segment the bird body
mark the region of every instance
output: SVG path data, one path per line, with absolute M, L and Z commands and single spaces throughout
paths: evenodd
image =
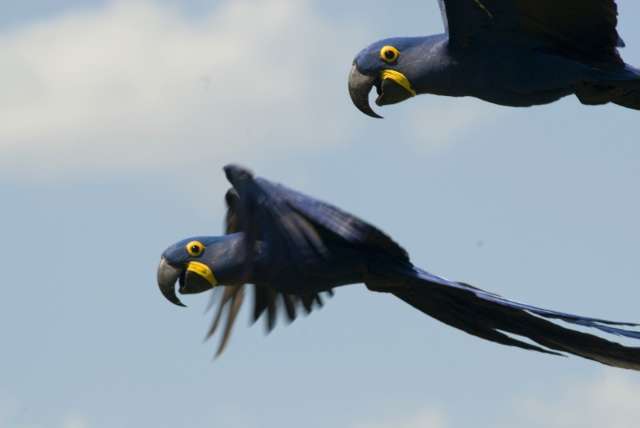
M 594 335 L 570 329 L 549 321 L 557 320 L 614 335 L 640 339 L 640 332 L 629 328 L 636 324 L 615 322 L 545 309 L 512 301 L 466 284 L 445 279 L 414 266 L 405 250 L 379 229 L 338 208 L 264 179 L 255 177 L 247 169 L 229 165 L 224 169 L 233 187 L 225 196 L 228 205 L 226 235 L 217 237 L 200 236 L 183 240 L 163 251 L 158 273 L 158 283 L 161 291 L 172 303 L 182 305 L 175 293 L 176 281 L 182 294 L 199 293 L 213 288 L 224 289 L 209 334 L 214 334 L 226 317 L 219 353 L 224 349 L 248 288 L 254 291 L 253 321 L 265 315 L 268 330 L 274 328 L 279 310 L 283 312 L 289 321 L 294 321 L 301 306 L 308 313 L 323 303 L 322 296 L 341 286 L 363 283 L 372 291 L 392 294 L 435 319 L 475 336 L 501 344 L 552 354 L 569 353 L 610 365 L 640 370 L 640 348 L 627 347 Z
M 374 85 L 379 93 L 375 103 L 381 106 L 398 103 L 420 94 L 429 94 L 459 97 L 470 96 L 500 105 L 522 107 L 551 103 L 573 93 L 585 104 L 602 104 L 613 102 L 629 108 L 640 109 L 640 72 L 621 60 L 617 48 L 624 45 L 617 32 L 617 8 L 614 0 L 594 0 L 555 2 L 548 0 L 441 0 L 441 5 L 447 33 L 424 37 L 395 37 L 376 42 L 361 51 L 354 60 L 349 82 L 349 92 L 356 107 L 370 116 L 379 117 L 369 105 L 368 94 Z

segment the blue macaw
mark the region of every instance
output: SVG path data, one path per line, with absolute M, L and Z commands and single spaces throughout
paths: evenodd
M 617 31 L 617 6 L 614 0 L 439 0 L 446 33 L 423 37 L 392 38 L 378 41 L 361 51 L 354 60 L 348 84 L 350 96 L 356 107 L 369 116 L 381 118 L 369 105 L 369 93 L 375 85 L 378 95 L 376 104 L 380 106 L 401 102 L 419 94 L 430 94 L 452 96 L 473 96 L 499 105 L 523 107 L 550 103 L 574 93 L 583 104 L 598 105 L 610 102 L 633 109 L 640 109 L 640 70 L 624 63 L 617 48 L 625 46 Z
M 333 294 L 333 288 L 363 282 L 370 290 L 391 294 L 437 320 L 475 336 L 497 343 L 551 354 L 570 353 L 608 365 L 640 370 L 640 348 L 623 346 L 594 335 L 566 328 L 550 321 L 557 320 L 614 335 L 640 339 L 640 332 L 632 329 L 636 324 L 609 321 L 549 310 L 515 302 L 463 283 L 447 280 L 414 266 L 405 250 L 379 229 L 333 206 L 264 179 L 254 177 L 250 171 L 237 166 L 227 166 L 224 171 L 233 188 L 227 192 L 226 235 L 213 237 L 202 236 L 185 239 L 169 247 L 162 255 L 157 276 L 160 290 L 167 299 L 182 306 L 174 288 L 178 282 L 181 294 L 199 293 L 213 288 L 224 289 L 209 334 L 215 333 L 224 317 L 226 322 L 217 354 L 224 350 L 248 286 L 254 292 L 253 321 L 258 320 L 264 313 L 268 332 L 275 326 L 278 310 L 282 311 L 291 323 L 301 306 L 308 313 L 322 304 L 322 294 Z

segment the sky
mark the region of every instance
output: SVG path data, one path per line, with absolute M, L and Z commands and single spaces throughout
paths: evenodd
M 154 277 L 160 253 L 170 244 L 188 236 L 221 233 L 226 185 L 221 169 L 229 161 L 246 165 L 260 175 L 336 204 L 384 229 L 408 250 L 418 267 L 535 305 L 593 316 L 638 322 L 637 256 L 640 244 L 638 113 L 613 106 L 585 107 L 572 96 L 552 105 L 527 109 L 504 108 L 475 100 L 424 96 L 381 110 L 387 119 L 378 122 L 359 113 L 349 101 L 345 82 L 354 55 L 369 42 L 389 36 L 430 34 L 443 30 L 436 1 L 409 1 L 372 5 L 361 0 L 185 0 L 24 0 L 0 5 L 0 199 L 2 206 L 0 266 L 5 277 L 1 307 L 0 428 L 231 427 L 461 428 L 466 426 L 580 428 L 631 428 L 640 416 L 635 398 L 640 394 L 640 380 L 635 373 L 605 367 L 577 358 L 554 358 L 487 343 L 440 324 L 393 297 L 371 293 L 360 285 L 341 288 L 322 310 L 264 337 L 262 325 L 248 328 L 249 313 L 243 313 L 225 355 L 213 362 L 215 343 L 202 343 L 209 321 L 206 295 L 187 297 L 188 310 L 171 306 L 158 292 Z M 620 31 L 628 45 L 622 54 L 629 63 L 640 65 L 640 3 L 620 0 Z

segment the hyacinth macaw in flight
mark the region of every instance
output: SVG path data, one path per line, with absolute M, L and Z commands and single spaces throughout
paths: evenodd
M 181 294 L 199 293 L 214 288 L 222 291 L 209 337 L 225 322 L 218 354 L 223 351 L 248 288 L 254 292 L 253 321 L 264 315 L 269 332 L 274 327 L 279 311 L 291 323 L 301 308 L 308 313 L 322 304 L 321 294 L 332 295 L 333 288 L 363 282 L 370 290 L 393 295 L 435 319 L 475 336 L 497 343 L 552 354 L 569 353 L 617 367 L 640 370 L 640 348 L 624 346 L 597 336 L 565 327 L 551 321 L 561 321 L 608 334 L 640 339 L 640 332 L 631 329 L 635 324 L 614 322 L 549 310 L 515 302 L 463 283 L 447 280 L 414 266 L 405 250 L 379 229 L 333 206 L 256 176 L 239 166 L 227 166 L 224 171 L 233 188 L 227 192 L 226 234 L 222 236 L 201 236 L 185 239 L 169 247 L 162 255 L 157 276 L 159 288 L 169 301 L 182 306 L 175 289 L 177 282 Z
M 610 102 L 633 109 L 640 109 L 640 70 L 624 63 L 617 49 L 625 45 L 617 31 L 617 6 L 614 0 L 438 0 L 444 21 L 445 33 L 423 37 L 392 38 L 378 41 L 361 51 L 354 60 L 348 84 L 350 96 L 356 107 L 369 116 L 381 118 L 369 105 L 369 93 L 375 85 L 378 95 L 376 104 L 380 106 L 398 103 L 420 94 L 476 97 L 499 105 L 523 107 L 550 103 L 574 93 L 583 104 L 598 105 Z

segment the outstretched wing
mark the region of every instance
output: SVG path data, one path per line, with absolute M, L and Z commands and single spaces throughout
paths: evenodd
M 419 270 L 408 285 L 393 291 L 395 295 L 420 310 L 442 322 L 462 330 L 470 334 L 501 344 L 542 352 L 556 354 L 563 352 L 573 354 L 612 366 L 640 370 L 640 348 L 624 346 L 587 333 L 570 329 L 546 320 L 551 319 L 594 329 L 614 335 L 640 339 L 640 332 L 622 327 L 637 327 L 637 324 L 616 322 L 549 310 L 515 302 L 465 284 L 452 282 Z M 510 335 L 531 339 L 535 344 L 528 343 Z
M 615 0 L 438 0 L 445 19 L 445 27 L 449 35 L 451 45 L 455 47 L 466 47 L 481 39 L 501 39 L 508 42 L 543 48 L 583 61 L 601 63 L 623 64 L 616 47 L 624 46 L 616 29 L 618 12 Z
M 238 313 L 244 301 L 247 290 L 251 287 L 254 297 L 253 304 L 252 319 L 254 323 L 263 316 L 267 333 L 275 327 L 279 313 L 283 313 L 285 320 L 289 323 L 293 322 L 301 310 L 307 315 L 315 309 L 323 306 L 323 295 L 332 297 L 334 292 L 330 290 L 324 293 L 311 293 L 287 294 L 279 292 L 273 288 L 262 285 L 251 285 L 245 285 L 225 286 L 220 296 L 216 289 L 212 295 L 212 306 L 218 299 L 218 305 L 215 312 L 213 321 L 206 337 L 211 338 L 219 329 L 223 321 L 225 323 L 220 342 L 216 355 L 220 355 L 224 350 L 228 342 Z M 260 239 L 269 235 L 259 228 L 265 224 L 252 224 L 252 219 L 243 218 L 242 210 L 244 205 L 236 189 L 230 189 L 225 196 L 227 211 L 225 219 L 225 232 L 228 234 L 242 231 L 246 233 L 250 231 L 256 239 Z
M 304 269 L 327 255 L 326 239 L 341 240 L 356 248 L 361 248 L 374 253 L 382 253 L 389 259 L 409 262 L 407 252 L 380 230 L 357 218 L 333 206 L 264 179 L 254 177 L 251 172 L 239 166 L 229 165 L 223 169 L 233 187 L 226 195 L 227 206 L 226 225 L 227 233 L 242 231 L 246 235 L 247 255 L 253 254 L 252 250 L 258 241 L 267 243 L 272 266 L 286 263 L 293 268 Z M 274 328 L 278 312 L 284 312 L 288 321 L 294 321 L 301 307 L 308 315 L 314 308 L 323 306 L 322 296 L 316 292 L 292 294 L 285 294 L 264 285 L 251 285 L 254 294 L 253 317 L 254 322 L 265 314 L 267 332 Z M 207 337 L 211 336 L 218 330 L 224 318 L 226 321 L 217 355 L 224 350 L 236 318 L 245 297 L 247 285 L 225 287 Z M 251 269 L 252 260 L 248 259 L 246 269 Z M 332 291 L 327 291 L 326 295 L 333 296 Z
M 294 260 L 296 265 L 303 267 L 309 263 L 326 256 L 325 239 L 340 240 L 355 248 L 365 250 L 372 254 L 382 254 L 389 260 L 410 261 L 407 252 L 379 229 L 336 207 L 264 179 L 256 178 L 248 171 L 240 167 L 231 165 L 224 169 L 238 196 L 237 221 L 241 228 L 249 237 L 246 245 L 254 245 L 255 241 L 260 240 L 268 243 L 270 251 L 274 251 L 273 257 L 281 257 L 286 260 Z

